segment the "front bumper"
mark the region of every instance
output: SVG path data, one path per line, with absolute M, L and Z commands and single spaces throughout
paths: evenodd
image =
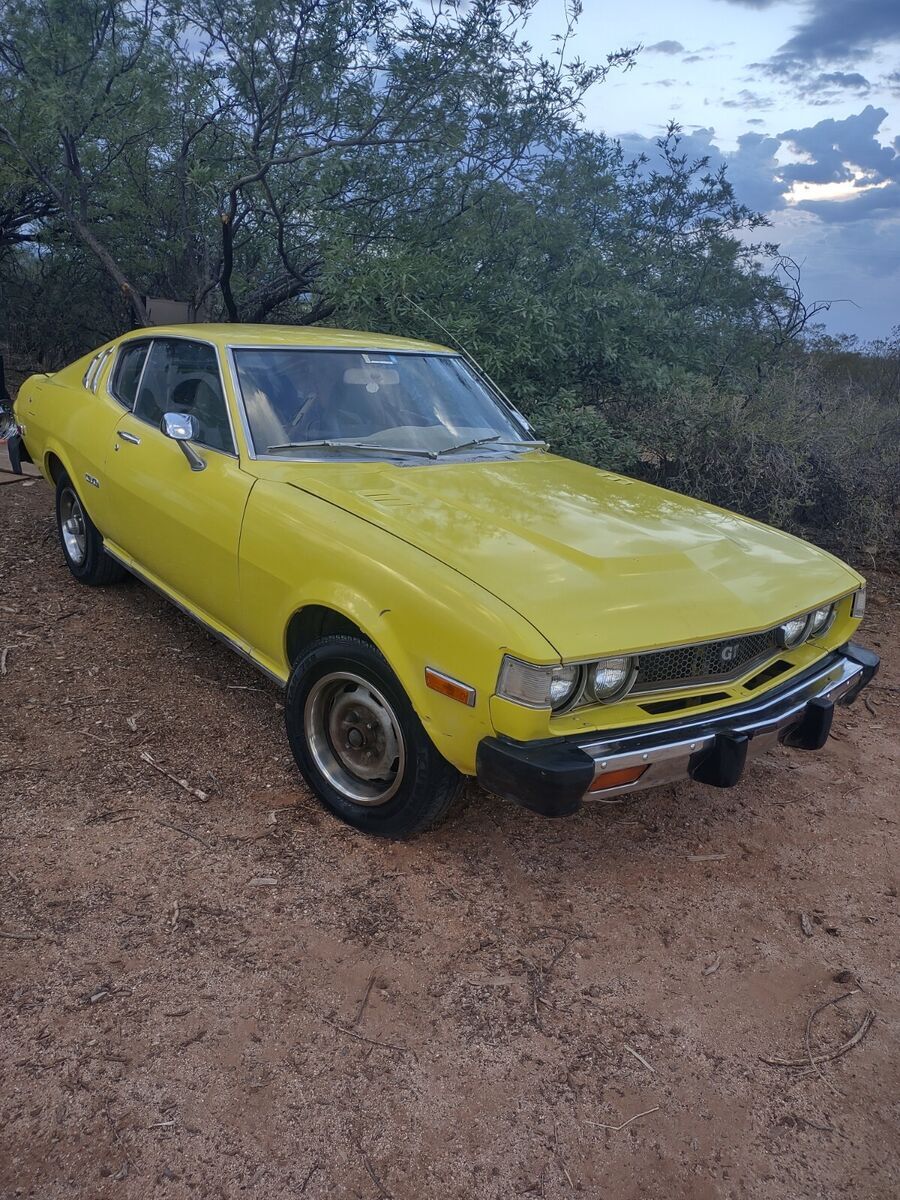
M 501 738 L 486 738 L 478 746 L 476 765 L 478 782 L 488 790 L 547 816 L 564 816 L 576 811 L 584 801 L 643 789 L 687 778 L 718 787 L 734 786 L 742 775 L 746 760 L 780 742 L 802 749 L 820 749 L 828 739 L 835 703 L 849 704 L 878 672 L 879 657 L 851 641 L 796 678 L 753 699 L 716 712 L 606 733 L 522 744 Z M 606 780 L 620 779 L 639 773 L 636 779 L 606 787 Z

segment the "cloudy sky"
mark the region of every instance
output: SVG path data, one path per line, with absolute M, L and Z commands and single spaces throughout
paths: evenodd
M 809 300 L 836 301 L 824 319 L 829 328 L 869 338 L 885 336 L 900 320 L 900 0 L 583 0 L 583 13 L 573 51 L 592 61 L 621 46 L 644 45 L 634 69 L 595 88 L 584 112 L 589 126 L 620 138 L 629 151 L 653 153 L 654 141 L 671 118 L 683 125 L 689 150 L 727 163 L 739 200 L 768 214 L 773 228 L 766 234 L 802 265 L 803 288 Z M 544 48 L 562 23 L 563 0 L 541 0 L 530 29 L 531 42 Z

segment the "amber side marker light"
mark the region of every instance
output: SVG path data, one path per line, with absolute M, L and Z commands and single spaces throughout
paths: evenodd
M 629 784 L 637 781 L 647 769 L 647 765 L 632 767 L 622 768 L 605 772 L 597 776 L 589 787 L 589 792 L 597 792 Z
M 475 705 L 475 689 L 437 671 L 427 666 L 425 672 L 426 687 L 470 707 Z

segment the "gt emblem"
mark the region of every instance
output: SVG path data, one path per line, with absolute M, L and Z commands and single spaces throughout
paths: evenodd
M 720 653 L 720 659 L 723 664 L 730 664 L 735 658 L 737 654 L 738 648 L 737 644 L 733 643 L 732 644 L 728 644 L 721 648 Z
M 96 488 L 100 488 L 100 482 L 92 475 L 85 473 L 85 479 L 88 484 Z

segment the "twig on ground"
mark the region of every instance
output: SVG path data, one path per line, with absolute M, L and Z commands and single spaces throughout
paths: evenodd
M 7 660 L 11 647 L 7 646 L 0 651 L 0 675 L 5 676 L 7 673 Z
M 376 977 L 376 972 L 373 970 L 370 974 L 365 992 L 363 996 L 352 1024 L 354 1026 L 358 1025 L 363 1015 L 369 999 Z
M 300 1194 L 304 1194 L 307 1186 L 315 1173 L 322 1169 L 322 1164 L 317 1162 L 310 1169 L 307 1173 L 300 1188 Z
M 204 802 L 208 799 L 207 793 L 197 788 L 191 786 L 186 779 L 180 778 L 164 768 L 159 764 L 155 760 L 147 751 L 142 751 L 140 755 L 141 759 L 146 762 L 189 794 L 193 796 L 197 799 Z
M 717 953 L 714 959 L 702 968 L 702 975 L 707 976 L 711 975 L 717 971 L 721 965 L 721 955 Z
M 574 1190 L 574 1183 L 565 1163 L 562 1159 L 557 1150 L 557 1160 L 567 1180 L 570 1187 Z
M 195 674 L 194 678 L 199 681 L 207 683 L 211 685 L 223 687 L 229 690 L 245 690 L 264 691 L 265 689 L 257 685 L 246 685 L 224 684 L 220 681 L 201 675 Z
M 558 1124 L 554 1124 L 554 1145 L 555 1143 L 554 1155 L 560 1168 L 565 1175 L 571 1189 L 575 1190 L 571 1176 L 563 1159 L 559 1142 Z
M 101 736 L 86 729 L 84 729 L 79 731 L 82 735 L 87 736 L 107 746 L 116 746 L 117 743 Z
M 366 1153 L 360 1148 L 363 1160 L 366 1170 L 372 1181 L 379 1190 L 379 1194 L 387 1200 L 392 1200 L 391 1194 L 385 1187 L 376 1174 Z
M 212 848 L 212 844 L 190 830 L 182 826 L 160 818 L 153 818 L 156 823 L 174 830 L 200 843 L 208 848 Z
M 21 933 L 9 931 L 0 931 L 0 937 L 15 940 L 39 940 L 41 936 L 40 934 Z
M 101 822 L 108 824 L 115 823 L 128 819 L 133 819 L 136 813 L 129 805 L 118 809 L 103 810 L 87 818 L 85 824 L 89 825 Z
M 354 1030 L 339 1024 L 326 1017 L 320 1018 L 327 1024 L 333 1028 L 356 1040 L 378 1047 L 390 1049 L 403 1053 L 407 1053 L 417 1058 L 415 1051 L 408 1047 L 397 1044 L 381 1041 L 365 1037 Z
M 823 1125 L 812 1121 L 798 1114 L 795 1119 L 812 1128 L 824 1132 L 835 1132 L 834 1127 L 830 1125 Z
M 847 1053 L 865 1037 L 875 1018 L 874 1010 L 868 1010 L 859 1026 L 850 1038 L 833 1051 L 815 1055 L 811 1053 L 809 1041 L 812 1024 L 816 1016 L 826 1008 L 839 1002 L 857 993 L 859 988 L 828 1000 L 813 1011 L 807 1021 L 806 1034 L 807 1053 L 804 1058 L 791 1060 L 786 1059 L 761 1057 L 761 1061 L 769 1065 L 791 1068 L 805 1068 L 837 1059 Z
M 623 1048 L 642 1064 L 645 1067 L 652 1073 L 655 1073 L 653 1068 L 646 1059 L 628 1044 L 624 1044 Z
M 586 1122 L 593 1126 L 614 1132 L 618 1132 L 640 1118 L 660 1110 L 658 1105 L 654 1107 L 636 1114 L 624 1122 L 618 1125 L 613 1125 L 590 1121 Z
M 134 1164 L 122 1139 L 110 1112 L 108 1101 L 104 1110 L 106 1118 L 110 1126 L 115 1142 L 120 1148 L 124 1157 L 128 1169 L 134 1169 Z M 125 1174 L 127 1175 L 127 1168 Z
M 821 1067 L 814 1058 L 811 1046 L 811 1036 L 812 1026 L 816 1016 L 825 1008 L 837 1003 L 841 1000 L 854 994 L 860 989 L 854 989 L 841 996 L 825 1002 L 810 1013 L 805 1027 L 804 1044 L 809 1063 L 813 1070 L 819 1077 L 833 1092 L 837 1093 L 838 1089 L 825 1077 Z

